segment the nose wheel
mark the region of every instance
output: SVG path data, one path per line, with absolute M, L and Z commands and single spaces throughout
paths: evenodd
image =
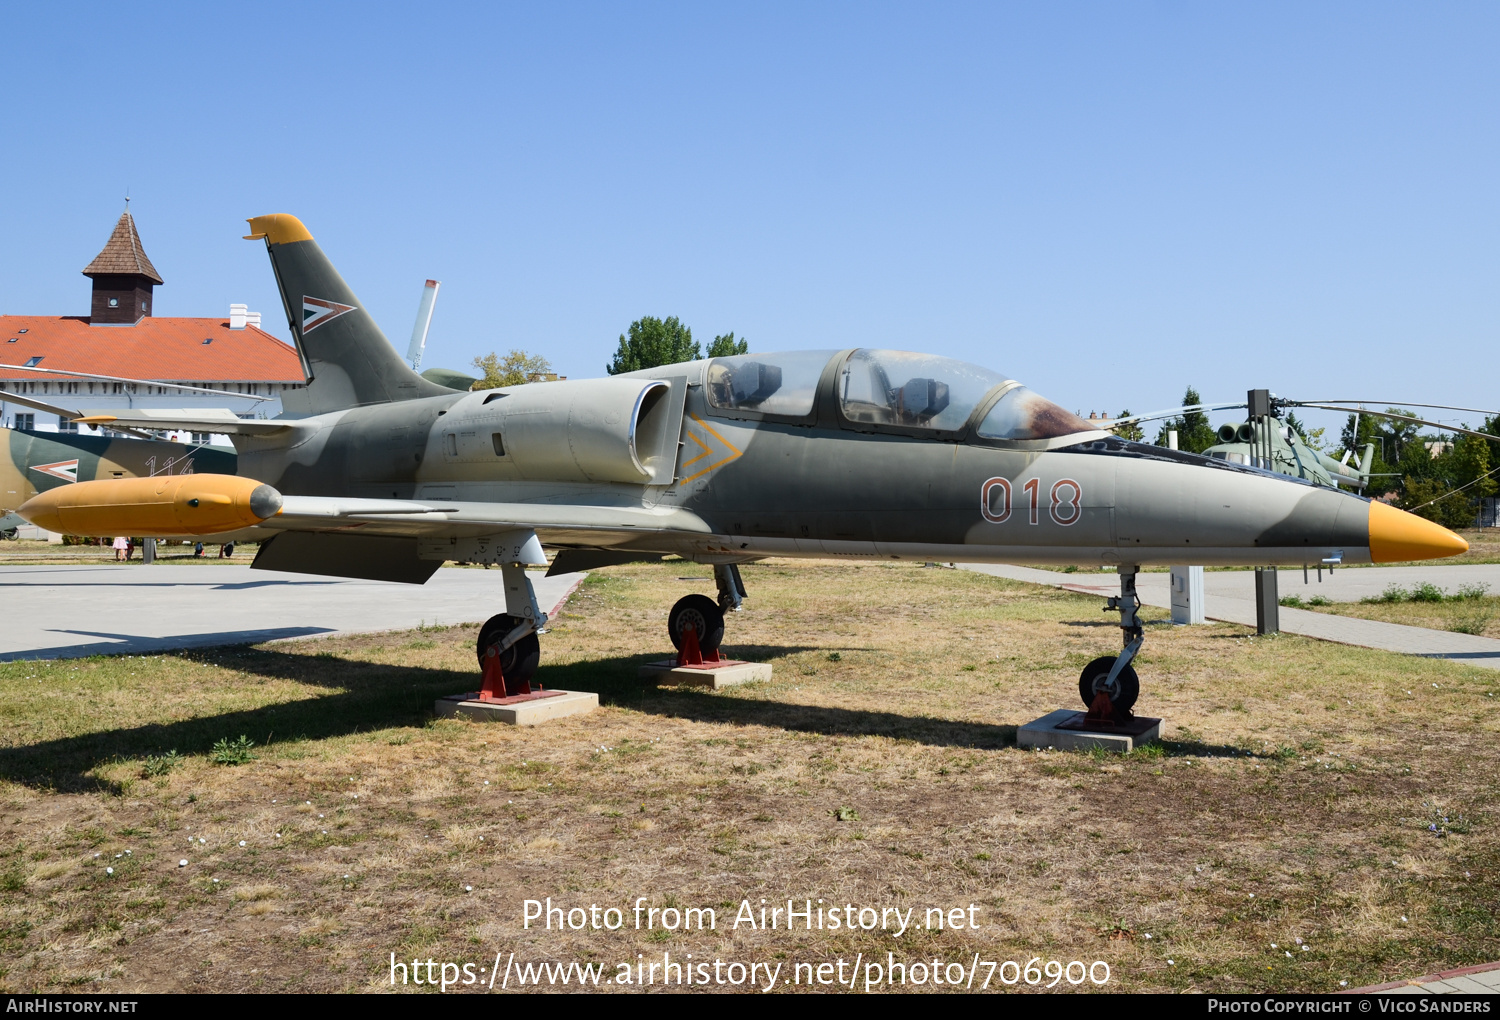
M 1098 695 L 1103 692 L 1108 695 L 1112 712 L 1116 719 L 1127 718 L 1139 695 L 1139 680 L 1135 671 L 1129 664 L 1123 667 L 1110 679 L 1117 656 L 1106 656 L 1095 659 L 1086 666 L 1079 679 L 1079 694 L 1085 705 L 1092 707 Z
M 1143 642 L 1144 632 L 1137 615 L 1141 603 L 1136 590 L 1137 566 L 1123 564 L 1119 569 L 1121 595 L 1107 599 L 1105 612 L 1119 611 L 1124 648 L 1120 655 L 1096 658 L 1085 667 L 1079 679 L 1079 693 L 1092 718 L 1099 717 L 1122 723 L 1131 719 L 1131 711 L 1139 695 L 1139 679 L 1131 664 Z M 1108 713 L 1101 695 L 1107 696 Z

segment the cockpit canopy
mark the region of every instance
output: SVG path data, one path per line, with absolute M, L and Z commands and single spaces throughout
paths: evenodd
M 836 393 L 841 419 L 853 428 L 953 437 L 964 430 L 977 410 L 984 412 L 974 433 L 981 439 L 1010 441 L 1048 439 L 1096 430 L 1096 426 L 996 372 L 950 358 L 891 350 L 859 349 L 849 353 L 838 370 Z M 707 370 L 707 399 L 710 407 L 722 411 L 805 418 L 813 413 L 819 380 L 837 350 L 743 355 L 712 360 Z

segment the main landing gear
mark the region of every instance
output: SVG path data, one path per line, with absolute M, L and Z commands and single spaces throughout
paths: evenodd
M 538 635 L 548 619 L 538 606 L 533 587 L 522 563 L 502 564 L 506 601 L 506 612 L 492 617 L 481 626 L 477 641 L 477 653 L 484 680 L 478 701 L 492 701 L 531 692 L 531 681 L 539 667 L 540 649 Z
M 1139 680 L 1131 664 L 1143 642 L 1144 632 L 1137 615 L 1141 604 L 1136 591 L 1137 565 L 1123 565 L 1118 568 L 1120 579 L 1120 596 L 1108 598 L 1104 612 L 1119 611 L 1124 648 L 1120 655 L 1100 657 L 1087 665 L 1079 678 L 1079 694 L 1089 710 L 1089 718 L 1120 723 L 1128 721 L 1139 693 Z
M 718 591 L 716 601 L 700 594 L 689 595 L 677 601 L 669 614 L 668 623 L 669 638 L 679 653 L 683 652 L 688 632 L 692 632 L 697 651 L 710 658 L 715 658 L 724 636 L 725 612 L 739 612 L 747 595 L 737 564 L 720 564 L 713 567 Z

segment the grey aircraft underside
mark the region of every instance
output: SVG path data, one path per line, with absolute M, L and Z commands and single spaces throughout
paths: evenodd
M 1447 530 L 1365 498 L 1249 467 L 1118 439 L 996 372 L 946 358 L 888 350 L 855 349 L 756 354 L 671 365 L 607 378 L 542 383 L 461 393 L 420 378 L 406 366 L 298 219 L 281 215 L 251 219 L 252 237 L 264 238 L 310 383 L 281 420 L 247 422 L 164 412 L 94 415 L 93 422 L 229 432 L 239 452 L 239 474 L 275 489 L 255 567 L 421 583 L 446 560 L 500 563 L 505 573 L 506 611 L 482 628 L 479 653 L 498 641 L 511 671 L 535 670 L 537 630 L 542 623 L 522 565 L 543 562 L 542 544 L 560 549 L 553 570 L 574 570 L 673 553 L 714 566 L 720 598 L 674 608 L 668 626 L 675 644 L 686 626 L 708 647 L 723 633 L 722 610 L 738 608 L 744 592 L 735 564 L 771 556 L 1081 564 L 1118 567 L 1126 653 L 1092 663 L 1079 684 L 1083 696 L 1106 691 L 1119 712 L 1134 702 L 1136 679 L 1128 664 L 1141 642 L 1133 578 L 1140 565 L 1179 563 L 1260 565 L 1346 563 L 1452 555 L 1467 546 Z

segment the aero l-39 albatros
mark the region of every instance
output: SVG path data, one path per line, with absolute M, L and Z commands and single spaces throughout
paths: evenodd
M 995 371 L 937 356 L 869 348 L 748 355 L 677 364 L 611 377 L 459 393 L 426 381 L 406 366 L 298 218 L 282 214 L 252 218 L 250 239 L 264 239 L 309 382 L 295 417 L 249 422 L 167 411 L 84 415 L 81 422 L 228 432 L 239 453 L 238 477 L 204 473 L 170 478 L 84 482 L 43 492 L 19 509 L 23 517 L 52 530 L 88 534 L 209 534 L 257 524 L 271 535 L 253 563 L 256 568 L 422 583 L 447 559 L 501 564 L 506 610 L 482 626 L 478 653 L 495 648 L 508 678 L 527 679 L 536 669 L 543 623 L 523 566 L 544 563 L 543 544 L 560 549 L 554 572 L 673 554 L 714 566 L 719 599 L 688 595 L 669 615 L 669 632 L 679 648 L 689 627 L 705 651 L 722 637 L 723 615 L 745 595 L 736 564 L 772 556 L 1113 565 L 1119 570 L 1124 653 L 1092 662 L 1079 681 L 1085 704 L 1107 693 L 1116 713 L 1127 713 L 1139 690 L 1130 662 L 1142 644 L 1135 580 L 1140 565 L 1179 563 L 1248 565 L 1386 562 L 1450 556 L 1467 550 L 1464 540 L 1437 525 L 1367 498 L 1242 465 L 1118 439 Z

